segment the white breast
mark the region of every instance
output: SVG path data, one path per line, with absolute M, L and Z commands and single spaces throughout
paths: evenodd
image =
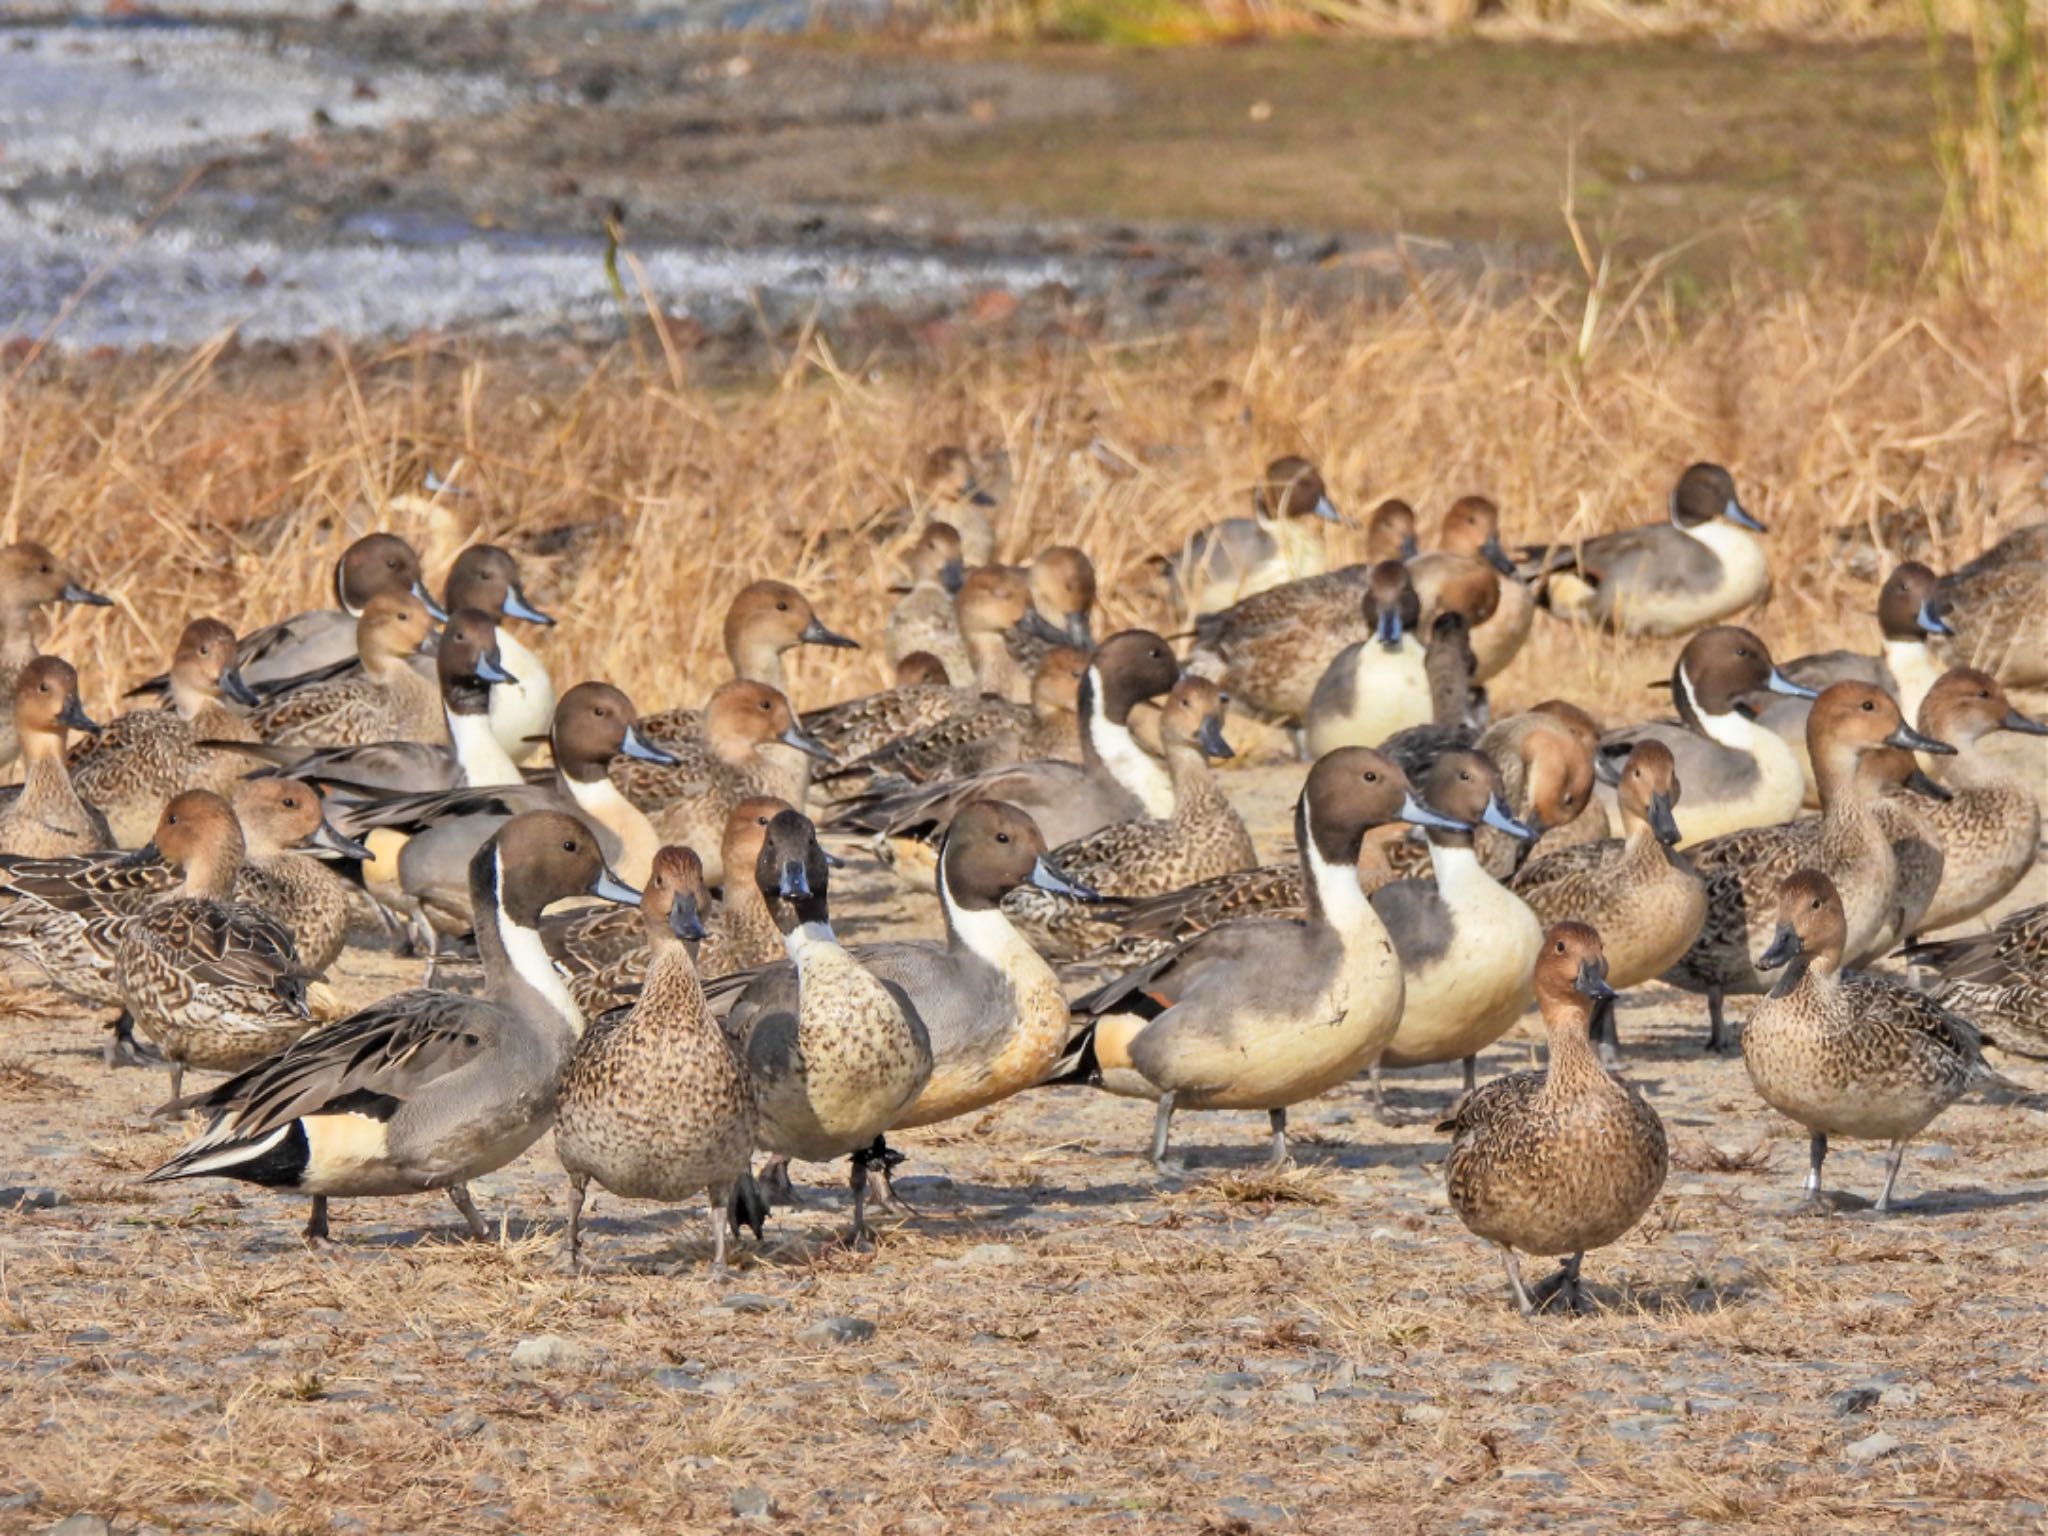
M 450 735 L 463 784 L 471 788 L 512 785 L 524 782 L 521 773 L 499 740 L 488 716 L 448 712 L 447 716 Z
M 1139 799 L 1150 817 L 1164 819 L 1172 815 L 1175 803 L 1171 779 L 1163 763 L 1146 753 L 1126 726 L 1115 724 L 1097 712 L 1090 720 L 1091 739 L 1104 766 L 1117 781 Z M 1092 679 L 1097 700 L 1102 697 L 1102 681 L 1099 672 Z
M 505 752 L 516 762 L 527 762 L 537 755 L 543 742 L 526 738 L 545 737 L 550 728 L 556 700 L 551 678 L 537 655 L 500 625 L 494 633 L 504 667 L 519 682 L 491 686 L 489 697 L 489 719 L 492 731 Z

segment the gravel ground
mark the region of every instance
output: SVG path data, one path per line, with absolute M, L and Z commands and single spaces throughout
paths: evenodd
M 0 1530 L 174 1529 L 259 1531 L 818 1529 L 869 1531 L 1700 1529 L 2023 1529 L 2046 1517 L 2048 1163 L 2039 1108 L 1971 1101 L 1947 1113 L 1908 1157 L 1893 1217 L 1794 1218 L 1804 1143 L 1751 1094 L 1739 1064 L 1702 1058 L 1699 1002 L 1653 988 L 1625 1000 L 1626 1068 L 1666 1118 L 1675 1168 L 1641 1230 L 1587 1262 L 1599 1314 L 1525 1323 L 1509 1307 L 1497 1260 L 1446 1209 L 1435 1117 L 1456 1089 L 1456 1068 L 1398 1075 L 1394 1106 L 1413 1123 L 1381 1126 L 1360 1083 L 1296 1112 L 1297 1173 L 1258 1177 L 1264 1117 L 1184 1115 L 1176 1127 L 1195 1168 L 1163 1185 L 1133 1156 L 1151 1120 L 1147 1107 L 1074 1089 L 1027 1096 L 981 1118 L 907 1136 L 903 1191 L 923 1215 L 886 1229 L 873 1255 L 834 1247 L 846 1204 L 827 1170 L 719 1291 L 705 1278 L 700 1216 L 597 1198 L 589 1279 L 551 1270 L 565 1187 L 546 1144 L 475 1191 L 501 1237 L 471 1246 L 447 1203 L 428 1197 L 338 1205 L 334 1252 L 302 1249 L 303 1204 L 235 1185 L 135 1186 L 182 1134 L 146 1118 L 165 1084 L 152 1072 L 103 1073 L 91 1025 L 58 1012 L 15 1017 L 0 1045 L 0 1353 Z M 933 909 L 859 866 L 841 883 L 840 926 L 851 936 L 934 928 Z M 352 948 L 334 979 L 351 1002 L 409 983 L 416 966 Z M 1293 774 L 1268 767 L 1232 781 L 1275 838 Z M 1869 1198 L 1882 1177 L 1879 1149 L 1843 1146 L 1829 1158 L 1830 1184 Z M 1525 1066 L 1530 1048 L 1515 1036 L 1481 1060 L 1487 1075 Z M 2013 901 L 2042 897 L 2040 869 Z

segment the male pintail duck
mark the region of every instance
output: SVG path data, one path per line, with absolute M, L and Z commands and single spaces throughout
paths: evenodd
M 319 747 L 356 745 L 393 740 L 439 743 L 448 740 L 438 684 L 411 665 L 414 657 L 424 654 L 433 636 L 431 612 L 426 603 L 408 592 L 384 593 L 370 600 L 356 624 L 360 669 L 274 695 L 250 715 L 250 724 L 263 740 L 273 743 Z
M 1057 960 L 1076 958 L 1114 937 L 1114 927 L 1093 920 L 1094 897 L 1141 898 L 1176 890 L 1213 876 L 1257 867 L 1257 852 L 1243 822 L 1209 768 L 1209 761 L 1234 755 L 1222 732 L 1229 700 L 1213 681 L 1184 675 L 1167 696 L 1160 722 L 1168 771 L 1173 781 L 1174 807 L 1170 817 L 1119 822 L 1054 849 L 1056 867 L 1092 894 L 1084 901 L 1034 885 L 1020 885 L 1003 898 L 1003 910 L 1039 951 Z
M 552 1121 L 558 1083 L 585 1023 L 536 931 L 544 910 L 555 902 L 585 895 L 631 903 L 639 898 L 609 871 L 588 828 L 556 811 L 520 815 L 499 829 L 471 863 L 472 897 L 485 978 L 482 997 L 430 990 L 401 991 L 253 1066 L 196 1100 L 210 1118 L 205 1130 L 143 1182 L 210 1176 L 226 1177 L 312 1196 L 307 1241 L 326 1240 L 328 1198 L 391 1195 L 446 1188 L 477 1239 L 489 1235 L 466 1184 L 511 1162 L 542 1137 Z
M 1779 885 L 1793 870 L 1811 866 L 1831 876 L 1848 899 L 1847 951 L 1860 955 L 1895 911 L 1897 864 L 1889 835 L 1870 809 L 1870 800 L 1883 789 L 1885 762 L 1865 763 L 1886 748 L 1947 753 L 1949 747 L 1907 726 L 1892 698 L 1873 685 L 1849 682 L 1832 685 L 1816 702 L 1808 720 L 1809 750 L 1821 782 L 1823 806 L 1821 817 L 1728 833 L 1691 846 L 1688 857 L 1706 882 L 1707 913 L 1699 939 L 1663 979 L 1687 991 L 1706 993 L 1712 1026 L 1707 1049 L 1724 1052 L 1732 1047 L 1721 1004 L 1726 993 L 1762 993 L 1770 985 L 1754 962 L 1772 932 Z
M 1895 568 L 1880 590 L 1876 610 L 1883 648 L 1876 656 L 1841 650 L 1797 658 L 1781 667 L 1782 674 L 1815 691 L 1839 680 L 1871 682 L 1896 697 L 1907 720 L 1916 720 L 1927 693 L 1946 668 L 1935 652 L 1932 642 L 1953 633 L 1935 601 L 1936 575 L 1924 565 L 1909 561 Z M 1748 700 L 1760 718 L 1804 759 L 1804 726 L 1811 700 L 1765 692 Z M 1807 764 L 1807 805 L 1818 805 L 1818 792 Z
M 411 594 L 427 606 L 436 623 L 446 618 L 425 587 L 420 559 L 407 541 L 390 533 L 373 533 L 353 542 L 337 561 L 334 577 L 335 608 L 302 612 L 243 636 L 236 660 L 246 681 L 261 694 L 272 687 L 348 664 L 358 655 L 357 624 L 372 600 L 386 594 Z M 137 691 L 161 692 L 168 680 L 160 677 L 145 682 Z
M 1368 897 L 1394 944 L 1406 985 L 1398 1027 L 1371 1069 L 1375 1099 L 1383 1117 L 1386 1111 L 1380 1071 L 1461 1060 L 1468 1092 L 1476 1082 L 1476 1055 L 1499 1039 L 1529 1007 L 1531 967 L 1542 939 L 1542 927 L 1528 905 L 1485 870 L 1474 851 L 1474 834 L 1481 823 L 1525 843 L 1535 841 L 1535 830 L 1513 817 L 1502 797 L 1499 776 L 1490 760 L 1476 751 L 1452 751 L 1438 758 L 1422 788 L 1423 801 L 1447 821 L 1427 830 L 1433 878 L 1391 881 Z
M 1237 602 L 1292 580 L 1321 573 L 1328 565 L 1328 548 L 1321 532 L 1326 525 L 1343 521 L 1316 467 L 1304 457 L 1285 456 L 1269 463 L 1252 495 L 1252 516 L 1227 518 L 1198 530 L 1187 539 L 1178 553 L 1161 561 L 1185 610 L 1193 617 L 1219 612 Z
M 248 757 L 203 743 L 256 741 L 256 732 L 242 712 L 258 704 L 236 665 L 237 641 L 228 626 L 210 618 L 190 622 L 181 635 L 168 673 L 170 708 L 144 708 L 123 713 L 82 748 L 72 749 L 72 778 L 81 795 L 106 814 L 116 846 L 131 848 L 145 843 L 169 800 L 187 788 L 205 788 L 226 796 L 252 767 Z
M 1062 845 L 1116 822 L 1173 813 L 1172 781 L 1164 765 L 1144 752 L 1130 730 L 1130 712 L 1137 703 L 1168 692 L 1178 677 L 1178 667 L 1168 643 L 1151 631 L 1131 630 L 1109 637 L 1094 653 L 1078 696 L 1082 763 L 1038 759 L 987 771 L 966 778 L 856 797 L 834 808 L 828 824 L 860 830 L 881 838 L 930 838 L 943 828 L 960 807 L 976 799 L 995 798 L 1015 805 L 1032 817 L 1050 844 Z
M 1956 659 L 1991 674 L 2010 687 L 2039 687 L 2048 683 L 2048 627 L 2040 617 L 2048 608 L 2048 521 L 2038 521 L 2016 529 L 1982 555 L 1941 579 L 1934 595 L 1955 632 L 1952 650 Z
M 33 658 L 14 677 L 11 716 L 24 767 L 24 782 L 0 807 L 0 853 L 31 858 L 51 858 L 109 848 L 114 841 L 106 816 L 81 798 L 65 763 L 69 730 L 98 733 L 102 728 L 86 714 L 80 701 L 77 674 L 67 661 L 48 655 Z
M 269 913 L 233 900 L 246 855 L 244 837 L 231 805 L 209 790 L 192 790 L 175 797 L 164 809 L 151 845 L 183 877 L 180 887 L 126 922 L 115 955 L 115 980 L 130 1016 L 170 1063 L 172 1108 L 178 1106 L 185 1068 L 234 1071 L 291 1043 L 311 1027 L 306 985 L 310 975 L 298 956 L 291 931 Z
M 0 701 L 12 701 L 20 673 L 39 653 L 33 624 L 36 609 L 54 603 L 110 607 L 112 601 L 82 586 L 68 565 L 39 543 L 21 542 L 0 548 Z M 0 768 L 14 763 L 20 750 L 11 710 L 0 708 Z
M 1419 803 L 1396 764 L 1368 748 L 1343 748 L 1319 760 L 1311 769 L 1295 810 L 1295 833 L 1309 909 L 1305 920 L 1247 919 L 1223 924 L 1089 993 L 1073 1005 L 1074 1017 L 1088 1022 L 1053 1081 L 1090 1081 L 1113 1093 L 1156 1101 L 1158 1108 L 1149 1156 L 1166 1168 L 1171 1118 L 1176 1110 L 1265 1109 L 1272 1128 L 1271 1166 L 1287 1162 L 1286 1110 L 1343 1082 L 1378 1058 L 1401 1020 L 1402 972 L 1385 926 L 1360 887 L 1354 867 L 1369 829 L 1396 821 L 1456 829 L 1469 828 Z
M 1568 921 L 1586 924 L 1602 934 L 1610 986 L 1623 991 L 1658 977 L 1685 956 L 1699 936 L 1707 913 L 1705 881 L 1675 849 L 1679 832 L 1673 812 L 1683 790 L 1670 751 L 1660 742 L 1646 741 L 1636 746 L 1622 770 L 1618 791 L 1623 837 L 1578 843 L 1541 856 L 1533 856 L 1509 883 L 1545 926 Z M 1601 1039 L 1603 1054 L 1612 1054 L 1615 1041 Z
M 1303 719 L 1308 752 L 1317 758 L 1339 746 L 1375 746 L 1402 729 L 1431 720 L 1431 701 L 1418 599 L 1403 565 L 1387 562 L 1373 568 L 1364 600 L 1364 621 L 1370 637 L 1345 646 L 1332 657 L 1312 691 Z
M 506 753 L 522 764 L 534 756 L 551 723 L 556 701 L 554 685 L 539 657 L 505 626 L 510 619 L 550 628 L 557 622 L 527 599 L 515 558 L 499 547 L 472 544 L 457 557 L 445 584 L 444 606 L 449 615 L 467 609 L 491 616 L 498 662 L 512 680 L 493 688 L 488 702 L 491 727 Z
M 665 847 L 658 852 L 641 903 L 649 955 L 637 1000 L 623 1016 L 606 1018 L 586 1029 L 573 1048 L 557 1094 L 554 1145 L 570 1183 L 569 1211 L 562 1241 L 561 1260 L 571 1271 L 582 1269 L 581 1218 L 590 1181 L 623 1198 L 677 1204 L 700 1192 L 707 1195 L 714 1281 L 725 1275 L 728 1213 L 735 1185 L 749 1172 L 756 1134 L 757 1109 L 752 1078 L 708 1007 L 689 947 L 705 935 L 702 914 L 710 898 L 697 857 L 687 848 Z
M 1809 1207 L 1831 1209 L 1822 1194 L 1821 1171 L 1830 1136 L 1888 1141 L 1891 1153 L 1875 1210 L 1887 1212 L 1906 1145 L 1956 1099 L 1983 1087 L 2011 1087 L 1986 1064 L 1977 1028 L 1939 1003 L 1892 978 L 1843 969 L 1849 927 L 1836 883 L 1818 869 L 1799 869 L 1782 881 L 1774 908 L 1775 934 L 1757 964 L 1766 971 L 1783 971 L 1742 1029 L 1742 1051 L 1750 1080 L 1763 1100 L 1810 1132 Z
M 1601 756 L 1608 770 L 1616 770 L 1640 741 L 1655 739 L 1669 749 L 1686 792 L 1683 808 L 1677 812 L 1682 847 L 1746 828 L 1776 825 L 1797 815 L 1804 800 L 1804 773 L 1799 756 L 1774 733 L 1759 723 L 1747 698 L 1763 691 L 1809 699 L 1814 691 L 1787 678 L 1774 665 L 1766 645 L 1751 632 L 1736 626 L 1717 626 L 1692 637 L 1673 666 L 1671 690 L 1679 721 L 1646 723 L 1611 732 L 1602 739 Z
M 1489 616 L 1474 623 L 1471 640 L 1476 666 L 1474 681 L 1483 684 L 1502 672 L 1524 644 L 1531 629 L 1536 606 L 1534 596 L 1519 577 L 1499 538 L 1500 511 L 1495 503 L 1484 496 L 1469 495 L 1459 498 L 1446 512 L 1438 538 L 1438 550 L 1408 561 L 1411 580 L 1417 589 L 1426 616 L 1438 611 L 1437 586 L 1444 577 L 1461 571 L 1465 561 L 1482 561 L 1497 573 L 1497 594 Z
M 759 1104 L 758 1146 L 785 1159 L 822 1162 L 850 1154 L 853 1218 L 849 1241 L 865 1241 L 868 1175 L 882 1136 L 917 1100 L 933 1074 L 934 1054 L 926 1024 L 903 989 L 882 979 L 839 943 L 828 920 L 828 864 L 809 821 L 793 810 L 772 820 L 753 875 L 781 930 L 795 974 L 795 997 L 782 996 L 777 1006 L 746 1007 L 744 993 L 726 1017 L 725 1028 L 744 1058 Z
M 646 813 L 664 841 L 694 848 L 717 848 L 732 809 L 750 796 L 771 795 L 798 806 L 805 803 L 812 760 L 832 762 L 830 751 L 800 725 L 786 698 L 769 685 L 737 679 L 715 689 L 705 708 L 702 734 L 695 740 L 657 739 L 657 745 L 674 759 L 667 766 L 625 756 L 612 760 L 610 778 L 626 799 Z M 724 877 L 722 863 L 705 858 L 706 878 L 719 883 Z
M 262 910 L 282 923 L 291 934 L 301 966 L 314 974 L 325 973 L 341 955 L 351 917 L 350 883 L 332 869 L 323 855 L 352 859 L 368 859 L 371 850 L 338 831 L 325 817 L 322 799 L 315 785 L 296 779 L 269 777 L 245 780 L 235 791 L 232 806 L 244 833 L 246 858 L 234 885 L 233 900 Z
M 1912 945 L 1902 955 L 1911 966 L 1928 968 L 1934 975 L 1931 995 L 1945 1007 L 1990 1027 L 1999 1049 L 2033 1058 L 2048 1059 L 2048 903 L 2012 911 L 1992 931 L 1970 937 Z
M 1999 761 L 1984 745 L 1985 738 L 2000 731 L 2048 736 L 2048 726 L 2013 707 L 2002 686 L 1989 673 L 1959 668 L 1938 680 L 1921 707 L 1918 724 L 1924 733 L 1955 746 L 1955 756 L 1935 759 L 1938 776 L 1951 798 L 1920 803 L 1918 809 L 1929 824 L 1945 856 L 1939 886 L 1920 923 L 1924 931 L 1939 931 L 1978 916 L 2010 892 L 2034 865 L 2041 829 L 2040 802 L 2031 778 Z
M 949 522 L 928 522 L 909 554 L 911 585 L 892 611 L 885 630 L 885 653 L 892 666 L 919 651 L 935 657 L 943 669 L 942 681 L 961 687 L 974 685 L 973 667 L 955 617 L 955 599 L 965 578 L 958 531 Z
M 1719 465 L 1698 462 L 1685 470 L 1671 495 L 1668 521 L 1596 536 L 1573 547 L 1561 545 L 1542 553 L 1539 601 L 1557 616 L 1631 634 L 1676 635 L 1715 623 L 1758 602 L 1770 587 L 1767 560 L 1759 535 L 1767 530 L 1739 504 L 1732 476 Z
M 1579 1270 L 1585 1253 L 1617 1241 L 1637 1225 L 1661 1191 L 1668 1171 L 1667 1141 L 1661 1119 L 1637 1089 L 1605 1070 L 1592 1044 L 1598 1013 L 1614 1005 L 1600 934 L 1583 923 L 1557 923 L 1544 934 L 1533 982 L 1550 1048 L 1546 1069 L 1506 1075 L 1466 1095 L 1437 1128 L 1453 1136 L 1446 1167 L 1449 1201 L 1470 1232 L 1501 1247 L 1514 1301 L 1529 1316 L 1557 1299 L 1574 1312 L 1585 1308 Z M 1561 1269 L 1529 1291 L 1520 1273 L 1519 1253 L 1566 1259 Z

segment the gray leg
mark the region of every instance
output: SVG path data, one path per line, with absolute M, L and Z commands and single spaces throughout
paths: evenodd
M 1730 1037 L 1725 1017 L 1723 989 L 1716 986 L 1708 988 L 1707 997 L 1710 1019 L 1710 1035 L 1705 1049 L 1710 1053 L 1720 1055 L 1733 1054 L 1737 1047 L 1735 1041 Z
M 1512 1248 L 1502 1246 L 1502 1252 L 1511 1290 L 1520 1313 L 1524 1316 L 1533 1315 L 1536 1307 L 1523 1283 L 1518 1257 Z
M 475 1205 L 465 1184 L 456 1184 L 449 1187 L 450 1200 L 466 1221 L 471 1239 L 479 1241 L 489 1240 L 490 1234 L 489 1227 Z
M 1289 735 L 1298 761 L 1305 764 L 1313 762 L 1313 756 L 1309 748 L 1305 726 L 1296 722 L 1288 727 Z
M 103 1061 L 108 1069 L 162 1065 L 163 1057 L 154 1048 L 136 1039 L 132 1014 L 125 1010 L 109 1025 L 109 1034 L 103 1046 Z
M 1170 1127 L 1175 1105 L 1175 1093 L 1167 1092 L 1158 1102 L 1154 1131 L 1148 1159 L 1161 1171 L 1170 1172 L 1184 1171 L 1185 1165 L 1182 1160 L 1168 1158 Z
M 1266 1169 L 1277 1172 L 1287 1167 L 1291 1163 L 1287 1134 L 1287 1110 L 1283 1108 L 1269 1110 L 1269 1122 L 1271 1129 L 1271 1148 L 1265 1164 Z
M 1902 1139 L 1893 1143 L 1882 1190 L 1874 1208 L 1877 1213 L 1889 1212 L 1891 1198 L 1906 1148 L 1906 1141 Z
M 1795 1210 L 1795 1214 L 1816 1215 L 1832 1215 L 1834 1208 L 1824 1194 L 1822 1186 L 1822 1169 L 1828 1148 L 1826 1135 L 1817 1133 L 1810 1137 L 1809 1150 L 1810 1154 L 1809 1171 L 1803 1186 L 1805 1198 Z
M 567 1219 L 556 1260 L 557 1267 L 570 1273 L 579 1273 L 582 1267 L 580 1222 L 586 1196 L 587 1178 L 571 1173 Z
M 714 1283 L 724 1280 L 729 1274 L 727 1259 L 727 1240 L 729 1227 L 728 1210 L 732 1197 L 732 1186 L 728 1184 L 714 1184 L 707 1189 L 709 1204 L 708 1212 L 713 1248 L 710 1275 Z
M 303 1232 L 303 1237 L 308 1246 L 316 1247 L 329 1242 L 328 1197 L 316 1194 L 312 1199 L 311 1209 L 308 1222 Z
M 1469 1094 L 1475 1091 L 1477 1086 L 1476 1055 L 1467 1055 L 1462 1061 L 1463 1083 L 1463 1092 Z

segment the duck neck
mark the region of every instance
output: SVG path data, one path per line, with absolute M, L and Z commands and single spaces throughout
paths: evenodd
M 977 685 L 982 692 L 1008 699 L 1016 698 L 1024 691 L 1025 679 L 1009 649 L 1004 634 L 981 631 L 968 635 L 965 642 Z
M 217 705 L 219 701 L 217 691 L 181 674 L 175 669 L 171 672 L 168 692 L 171 705 L 180 718 L 189 723 L 195 722 L 209 704 Z
M 1917 720 L 1921 704 L 1943 673 L 1943 668 L 1924 636 L 1905 639 L 1888 638 L 1883 642 L 1882 653 L 1885 667 L 1894 682 L 1902 714 L 1908 722 Z
M 24 763 L 24 778 L 20 795 L 21 803 L 33 807 L 77 807 L 80 803 L 66 764 L 66 736 L 62 731 L 18 730 L 21 755 Z
M 445 707 L 449 732 L 462 783 L 471 788 L 523 784 L 523 776 L 490 728 L 488 715 L 450 706 Z
M 1960 790 L 2002 790 L 2016 787 L 2024 793 L 2032 794 L 2032 788 L 2023 778 L 2004 766 L 1981 746 L 1982 737 L 1958 731 L 1946 737 L 1956 749 L 1954 756 L 1936 756 L 1922 761 L 1932 761 L 1941 780 Z
M 1575 1000 L 1571 1002 L 1546 1001 L 1543 1011 L 1548 1047 L 1548 1063 L 1545 1084 L 1546 1092 L 1571 1091 L 1586 1084 L 1605 1081 L 1607 1077 L 1592 1041 L 1592 1028 L 1598 1007 Z M 1603 1006 L 1613 1006 L 1610 999 Z
M 1098 766 L 1141 802 L 1148 816 L 1164 820 L 1172 815 L 1175 802 L 1173 781 L 1165 766 L 1143 750 L 1125 722 L 1111 721 L 1101 707 L 1102 678 L 1092 667 L 1084 681 L 1080 710 L 1084 759 L 1089 766 Z
M 485 973 L 485 995 L 528 1019 L 550 1021 L 566 1042 L 582 1036 L 587 1020 L 538 930 L 521 923 L 506 910 L 500 895 L 503 885 L 502 854 L 496 854 L 492 862 L 493 883 L 475 909 L 489 916 L 475 925 L 475 934 Z
M 651 874 L 654 857 L 661 842 L 646 814 L 625 797 L 602 768 L 593 779 L 581 777 L 582 765 L 557 766 L 557 785 L 586 816 L 612 834 L 621 846 L 614 868 L 629 885 L 645 886 Z M 515 768 L 512 782 L 520 781 Z
M 743 680 L 768 685 L 787 695 L 788 689 L 782 651 L 771 640 L 742 634 L 728 652 L 736 677 Z
M 999 904 L 967 905 L 954 893 L 950 872 L 942 865 L 937 881 L 950 951 L 967 954 L 1016 983 L 1026 980 L 1041 980 L 1052 977 L 1051 968 L 1024 938 Z
M 1298 804 L 1296 819 L 1297 844 L 1300 852 L 1305 900 L 1312 921 L 1322 921 L 1349 940 L 1378 930 L 1384 934 L 1375 911 L 1358 882 L 1355 859 L 1334 863 L 1327 859 L 1317 844 L 1306 803 Z
M 1166 763 L 1174 802 L 1171 820 L 1180 825 L 1207 820 L 1221 810 L 1228 809 L 1228 804 L 1203 753 L 1191 745 L 1175 742 L 1166 746 Z
M 765 944 L 780 944 L 781 936 L 768 905 L 750 874 L 754 862 L 751 858 L 744 861 L 728 857 L 725 861 L 726 899 L 717 919 L 724 936 L 743 952 L 751 956 L 759 954 Z
M 1732 751 L 1752 754 L 1762 736 L 1777 740 L 1776 735 L 1732 707 L 1722 712 L 1708 713 L 1701 708 L 1689 678 L 1681 665 L 1674 669 L 1674 697 L 1682 717 L 1697 730 L 1719 745 Z
M 1769 996 L 1774 999 L 1783 999 L 1799 996 L 1822 1000 L 1832 997 L 1839 983 L 1840 957 L 1838 953 L 1824 951 L 1816 953 L 1802 949 L 1782 969 L 1769 991 Z
M 1429 835 L 1432 868 L 1439 893 L 1447 905 L 1456 906 L 1461 898 L 1479 887 L 1498 884 L 1478 859 L 1471 835 L 1433 831 Z
M 188 898 L 219 902 L 228 898 L 246 861 L 246 848 L 241 838 L 237 836 L 222 842 L 220 846 L 197 853 L 185 862 L 182 894 Z
M 844 952 L 831 925 L 823 902 L 808 903 L 795 915 L 796 919 L 783 935 L 786 951 L 801 975 L 808 965 L 822 957 L 836 956 Z
M 689 1029 L 703 1027 L 707 1022 L 708 1009 L 701 982 L 689 945 L 667 931 L 656 937 L 633 1016 L 657 1019 L 665 1024 Z

